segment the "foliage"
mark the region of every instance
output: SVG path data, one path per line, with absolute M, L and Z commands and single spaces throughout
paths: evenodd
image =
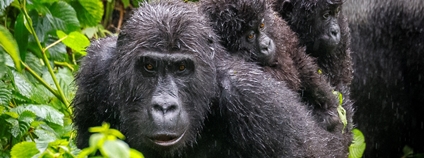
M 353 139 L 352 143 L 349 147 L 349 158 L 361 158 L 366 147 L 365 138 L 361 131 L 357 129 L 353 129 L 352 131 L 353 135 Z
M 104 28 L 115 27 L 117 31 L 121 27 L 114 24 L 123 22 L 121 16 L 117 22 L 111 19 L 112 15 L 123 14 L 125 9 L 139 4 L 141 0 L 136 1 L 124 0 L 26 0 L 0 0 L 0 143 L 0 157 L 79 157 L 90 156 L 91 152 L 85 152 L 89 149 L 94 152 L 99 149 L 101 154 L 112 157 L 116 154 L 129 157 L 134 151 L 130 150 L 126 144 L 116 138 L 121 138 L 122 134 L 105 126 L 94 129 L 93 142 L 97 142 L 88 149 L 78 150 L 74 144 L 75 132 L 72 126 L 72 110 L 70 103 L 75 93 L 74 76 L 78 69 L 79 59 L 86 55 L 85 49 L 90 43 L 91 38 L 104 37 L 112 32 Z M 117 12 L 115 8 L 120 8 Z

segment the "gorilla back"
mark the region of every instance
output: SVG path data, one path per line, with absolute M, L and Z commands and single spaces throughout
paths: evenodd
M 151 4 L 144 3 L 141 8 L 136 9 L 124 25 L 118 38 L 108 38 L 101 44 L 95 41 L 90 48 L 77 82 L 79 87 L 73 105 L 75 109 L 74 117 L 75 125 L 78 129 L 78 147 L 86 147 L 89 136 L 87 129 L 91 126 L 99 125 L 104 121 L 109 121 L 127 137 L 125 141 L 132 147 L 142 152 L 147 158 L 160 157 L 339 157 L 346 156 L 341 146 L 341 140 L 318 126 L 306 108 L 300 104 L 300 99 L 282 83 L 276 81 L 262 71 L 259 66 L 230 58 L 216 42 L 216 38 L 206 21 L 193 7 L 181 2 L 171 2 L 164 1 Z

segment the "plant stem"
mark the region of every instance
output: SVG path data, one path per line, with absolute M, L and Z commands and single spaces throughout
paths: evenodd
M 57 97 L 60 98 L 60 96 L 55 89 L 54 89 L 47 83 L 33 70 L 27 65 L 22 61 L 21 60 L 21 64 L 25 67 L 25 71 L 26 70 L 33 76 L 44 86 Z
M 68 109 L 69 105 L 70 105 L 65 96 L 56 78 L 52 68 L 46 54 L 46 49 L 43 49 L 43 48 L 40 41 L 37 36 L 32 24 L 31 18 L 29 16 L 26 10 L 26 0 L 23 0 L 23 2 L 21 6 L 21 8 L 24 14 L 24 16 L 28 23 L 30 27 L 32 34 L 33 35 L 40 50 L 42 51 L 43 61 L 45 63 L 52 78 L 59 94 L 58 98 L 66 105 L 65 109 Z

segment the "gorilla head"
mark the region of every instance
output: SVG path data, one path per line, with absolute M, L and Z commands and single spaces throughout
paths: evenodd
M 145 4 L 140 8 L 136 9 L 127 21 L 118 37 L 117 48 L 110 66 L 110 88 L 112 92 L 120 92 L 110 94 L 113 101 L 119 108 L 121 119 L 121 129 L 127 137 L 127 141 L 132 147 L 144 151 L 154 150 L 165 151 L 165 154 L 170 154 L 183 147 L 194 143 L 210 108 L 211 97 L 215 96 L 216 88 L 216 80 L 215 67 L 212 61 L 213 50 L 208 47 L 210 32 L 203 24 L 205 20 L 193 17 L 199 17 L 196 12 L 179 3 L 160 3 L 156 5 Z
M 266 4 L 259 0 L 245 0 L 241 1 L 223 0 L 218 0 L 216 1 L 206 1 L 202 8 L 204 13 L 211 13 L 209 15 L 210 21 L 214 22 L 213 27 L 220 38 L 221 36 L 221 44 L 229 50 L 230 52 L 243 57 L 247 61 L 253 61 L 265 65 L 271 65 L 275 64 L 276 45 L 273 40 L 269 36 L 269 26 L 271 26 L 273 21 Z M 216 3 L 220 4 L 222 5 L 214 5 Z M 211 2 L 213 5 L 209 5 Z M 247 14 L 240 14 L 245 13 Z
M 300 41 L 307 46 L 308 53 L 312 53 L 312 55 L 317 57 L 319 53 L 332 53 L 335 48 L 339 45 L 341 38 L 341 32 L 339 24 L 343 18 L 339 18 L 339 11 L 341 10 L 342 0 L 276 0 L 274 9 L 287 21 L 293 30 L 299 34 Z

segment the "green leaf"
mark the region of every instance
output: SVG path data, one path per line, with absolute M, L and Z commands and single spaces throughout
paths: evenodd
M 9 6 L 13 1 L 14 0 L 1 0 L 0 3 L 0 12 L 3 12 L 5 8 Z
M 130 149 L 128 145 L 129 144 L 127 144 L 120 140 L 111 141 L 107 140 L 108 141 L 105 141 L 102 147 L 102 151 L 105 153 L 103 153 L 105 156 L 112 157 L 128 158 L 130 154 L 129 149 Z
M 337 108 L 338 114 L 340 119 L 344 126 L 343 125 L 342 133 L 344 133 L 344 130 L 347 124 L 346 110 L 344 109 L 342 105 L 343 105 L 343 97 L 342 93 L 341 93 L 337 91 L 333 91 L 333 93 L 339 100 L 339 104 Z
M 80 25 L 79 21 L 78 20 L 77 15 L 75 11 L 72 6 L 65 2 L 61 1 L 60 1 L 56 3 L 55 3 L 50 7 L 49 8 L 51 12 L 51 14 L 47 14 L 46 16 L 47 18 L 50 22 L 52 26 L 55 30 L 62 30 L 67 33 L 78 30 Z
M 99 143 L 100 145 L 101 143 L 101 142 L 106 135 L 105 135 L 101 133 L 95 133 L 91 135 L 89 139 L 89 146 L 92 147 L 97 147 Z
M 402 149 L 404 156 L 402 157 L 409 157 L 413 156 L 414 152 L 412 148 L 407 145 L 403 147 L 405 148 Z
M 36 128 L 34 132 L 34 134 L 38 137 L 35 141 L 37 145 L 37 149 L 40 151 L 45 151 L 49 145 L 50 142 L 52 142 L 57 139 L 57 136 L 54 130 L 47 125 L 45 124 L 40 124 L 40 128 Z
M 4 52 L 3 54 L 3 50 L 4 49 L 0 48 L 0 79 L 4 77 L 3 76 L 7 73 L 8 69 L 8 67 L 6 65 L 6 59 L 5 55 L 6 56 Z
M 18 114 L 24 111 L 29 111 L 33 112 L 36 116 L 41 118 L 47 121 L 58 125 L 63 126 L 63 120 L 64 114 L 53 108 L 47 105 L 37 105 L 30 104 L 26 105 L 22 105 L 15 108 L 10 111 L 17 112 Z
M 67 35 L 62 31 L 59 30 L 56 32 L 59 38 L 64 38 L 62 37 L 68 36 L 62 42 L 67 46 L 78 52 L 83 55 L 85 55 L 86 54 L 85 49 L 89 46 L 90 42 L 87 38 L 86 36 L 79 32 L 72 32 L 68 35 Z
M 36 144 L 33 142 L 22 142 L 20 143 L 19 143 L 14 146 L 13 147 L 11 151 L 11 157 L 14 158 L 31 158 L 37 154 L 38 153 L 39 153 L 38 149 L 36 148 Z
M 108 132 L 109 134 L 117 137 L 120 139 L 125 139 L 125 137 L 119 130 L 113 129 L 109 129 Z
M 55 97 L 49 90 L 42 85 L 41 84 L 37 84 L 33 89 L 34 92 L 30 99 L 34 102 L 40 104 L 48 104 L 51 99 L 51 98 Z
M 68 61 L 68 56 L 67 52 L 66 47 L 63 43 L 59 42 L 61 43 L 56 43 L 55 45 L 51 47 L 47 50 L 50 57 L 49 59 L 55 61 L 61 61 L 63 62 Z M 57 37 L 49 37 L 47 40 L 46 45 L 49 45 L 55 42 L 60 39 Z
M 50 23 L 50 22 L 46 16 L 39 16 L 37 12 L 33 11 L 32 10 L 29 14 L 32 21 L 28 21 L 32 23 L 33 23 L 33 27 L 37 36 L 40 41 L 40 42 L 44 42 L 46 36 L 51 29 L 52 31 L 52 27 Z M 32 35 L 29 42 L 35 42 L 34 37 L 33 39 Z M 39 45 L 33 45 L 36 46 L 35 49 L 39 49 L 38 46 Z M 29 29 L 29 26 L 30 25 L 26 24 L 28 27 Z M 30 33 L 32 34 L 31 31 Z
M 10 132 L 14 138 L 17 138 L 21 133 L 19 129 L 19 121 L 16 119 L 12 118 L 8 118 L 4 120 L 7 122 L 11 125 L 10 128 L 11 126 Z
M 23 13 L 20 13 L 17 17 L 16 19 L 14 31 L 14 36 L 17 42 L 19 48 L 21 60 L 25 61 L 29 36 L 29 32 L 26 27 L 24 23 L 25 20 L 24 19 Z
M 97 25 L 102 19 L 104 11 L 104 7 L 102 1 L 98 0 L 80 0 L 76 1 L 70 3 L 75 9 L 77 13 L 78 19 L 83 27 L 92 27 Z
M 20 94 L 27 98 L 30 98 L 32 94 L 33 85 L 28 81 L 27 81 L 25 76 L 15 71 L 12 71 L 12 72 L 14 79 L 14 84 L 19 94 Z
M 130 149 L 130 158 L 144 158 L 144 155 L 140 152 L 134 149 Z
M 349 158 L 361 158 L 366 147 L 365 138 L 361 131 L 357 129 L 353 129 L 352 131 L 353 135 L 353 139 L 352 143 L 349 147 Z
M 0 80 L 0 105 L 8 105 L 8 104 L 12 98 L 12 90 L 8 89 L 7 88 L 7 87 L 4 82 Z
M 122 2 L 124 6 L 124 8 L 127 8 L 130 4 L 129 0 L 122 0 Z
M 19 71 L 21 71 L 22 70 L 20 60 L 21 62 L 19 51 L 19 49 L 15 39 L 13 37 L 11 33 L 4 27 L 0 25 L 0 45 L 10 56 L 13 60 L 15 65 L 15 68 Z

